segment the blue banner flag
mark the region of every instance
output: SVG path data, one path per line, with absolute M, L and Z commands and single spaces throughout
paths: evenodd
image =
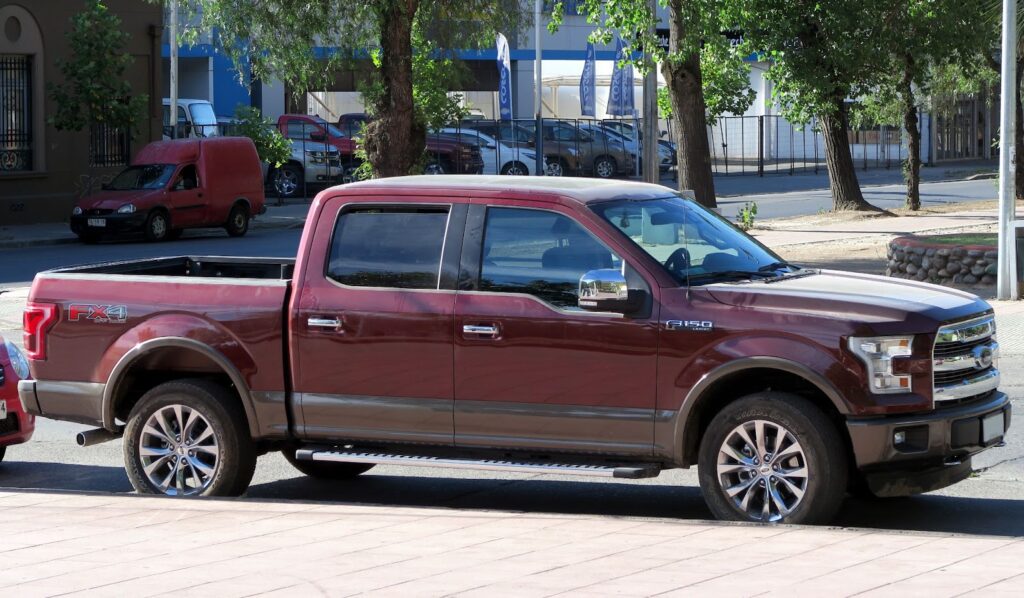
M 630 58 L 630 51 L 619 36 L 616 41 L 616 61 L 614 65 L 610 85 L 607 114 L 613 116 L 633 116 L 635 108 L 634 97 L 634 83 L 633 66 L 631 62 L 622 63 Z
M 581 105 L 581 114 L 584 116 L 596 117 L 596 54 L 594 44 L 588 41 L 586 52 L 586 56 L 584 66 L 579 85 L 579 93 Z
M 504 35 L 499 33 L 496 40 L 497 46 L 497 64 L 500 78 L 499 89 L 499 94 L 500 120 L 513 120 L 512 107 L 512 96 L 511 69 L 509 47 L 507 40 Z

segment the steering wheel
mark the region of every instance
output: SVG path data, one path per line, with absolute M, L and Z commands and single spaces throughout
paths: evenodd
M 690 267 L 690 254 L 687 248 L 683 247 L 679 247 L 669 256 L 665 263 L 666 268 L 675 273 L 680 274 L 682 273 Z

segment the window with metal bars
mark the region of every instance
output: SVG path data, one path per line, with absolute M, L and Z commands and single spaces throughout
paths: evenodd
M 92 126 L 90 132 L 90 165 L 99 167 L 124 166 L 129 163 L 130 155 L 130 131 L 125 128 L 112 127 L 104 123 L 99 123 Z
M 33 88 L 32 75 L 32 56 L 1 54 L 0 59 L 0 172 L 19 171 L 29 171 L 33 170 L 32 92 Z

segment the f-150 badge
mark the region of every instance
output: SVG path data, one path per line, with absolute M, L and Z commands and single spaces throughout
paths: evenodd
M 707 332 L 713 330 L 714 324 L 712 321 L 689 320 L 668 320 L 665 324 L 667 329 L 672 330 L 681 330 L 697 332 Z
M 126 305 L 104 305 L 82 304 L 71 304 L 68 308 L 68 319 L 71 321 L 79 321 L 83 320 L 98 323 L 125 323 L 127 319 L 127 309 Z

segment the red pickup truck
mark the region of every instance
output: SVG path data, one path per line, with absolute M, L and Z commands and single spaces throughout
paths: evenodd
M 883 496 L 922 493 L 954 483 L 971 474 L 971 455 L 1000 444 L 1010 423 L 1010 405 L 999 384 L 993 311 L 971 294 L 922 283 L 792 266 L 720 217 L 665 187 L 625 182 L 536 178 L 419 176 L 352 184 L 325 190 L 313 202 L 296 260 L 179 256 L 40 272 L 33 283 L 25 317 L 25 345 L 35 379 L 19 382 L 20 399 L 31 414 L 99 425 L 78 439 L 84 445 L 123 435 L 125 465 L 134 487 L 144 493 L 231 495 L 245 491 L 260 453 L 280 450 L 302 473 L 331 478 L 353 477 L 380 463 L 641 478 L 672 468 L 697 466 L 704 499 L 719 518 L 759 521 L 827 522 L 849 489 Z

